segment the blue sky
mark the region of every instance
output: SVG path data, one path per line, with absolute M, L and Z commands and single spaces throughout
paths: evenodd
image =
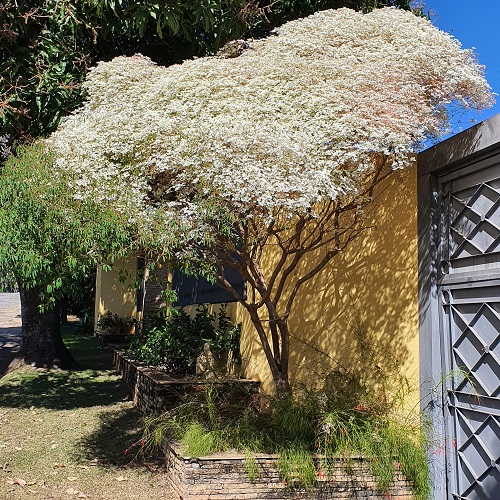
M 475 52 L 480 63 L 486 66 L 485 75 L 493 91 L 500 95 L 500 0 L 494 0 L 426 0 L 425 4 L 431 13 L 431 20 L 435 26 L 451 34 L 461 42 L 464 48 L 470 48 L 475 47 Z M 497 104 L 492 108 L 485 110 L 480 113 L 470 112 L 458 119 L 453 121 L 453 128 L 455 133 L 469 127 L 475 123 L 486 119 L 500 112 L 500 96 L 496 96 Z

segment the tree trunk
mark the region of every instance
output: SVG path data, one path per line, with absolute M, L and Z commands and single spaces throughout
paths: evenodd
M 56 308 L 59 312 L 60 322 L 60 324 L 67 324 L 69 323 L 68 318 L 68 300 L 64 298 L 56 302 Z
M 50 369 L 56 368 L 65 369 L 74 369 L 79 367 L 77 363 L 63 342 L 60 329 L 60 313 L 56 308 L 40 313 L 39 308 L 40 302 L 41 288 L 37 287 L 27 290 L 20 285 L 19 288 L 21 301 L 22 335 L 21 347 L 18 360 L 33 366 Z
M 246 303 L 242 302 L 250 314 L 250 318 L 256 329 L 258 334 L 271 371 L 276 392 L 277 397 L 288 396 L 291 394 L 291 389 L 288 376 L 288 358 L 289 354 L 288 343 L 288 331 L 286 322 L 279 319 L 279 326 L 282 337 L 281 342 L 282 345 L 287 347 L 280 352 L 279 341 L 277 337 L 277 332 L 275 329 L 273 343 L 274 352 L 272 351 L 268 341 L 266 335 L 262 320 L 259 316 L 257 309 L 250 307 Z M 284 340 L 283 337 L 284 332 L 286 336 Z M 286 356 L 285 360 L 282 356 Z

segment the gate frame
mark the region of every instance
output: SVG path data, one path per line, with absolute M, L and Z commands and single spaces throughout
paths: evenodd
M 441 337 L 440 316 L 440 305 L 438 293 L 438 273 L 440 241 L 438 214 L 439 193 L 438 188 L 438 177 L 480 163 L 482 169 L 496 157 L 500 157 L 500 113 L 424 151 L 418 155 L 417 177 L 418 231 L 418 274 L 419 296 L 419 333 L 421 410 L 427 415 L 432 426 L 434 438 L 443 439 L 443 445 L 431 450 L 429 454 L 429 462 L 432 485 L 432 500 L 452 499 L 448 481 L 454 457 L 449 457 L 446 442 L 445 406 L 446 400 L 444 384 L 440 383 L 445 375 L 443 371 L 443 360 L 447 348 Z

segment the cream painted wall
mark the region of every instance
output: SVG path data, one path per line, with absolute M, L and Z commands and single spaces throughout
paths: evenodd
M 97 331 L 97 323 L 100 317 L 108 311 L 121 317 L 131 317 L 136 315 L 137 309 L 137 291 L 134 287 L 134 283 L 137 275 L 137 259 L 135 258 L 123 259 L 116 262 L 111 271 L 104 272 L 100 266 L 97 271 L 96 284 L 95 317 L 95 331 Z M 120 273 L 125 277 L 124 282 L 120 281 Z

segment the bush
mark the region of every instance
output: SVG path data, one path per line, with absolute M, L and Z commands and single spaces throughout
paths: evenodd
M 131 329 L 135 327 L 136 319 L 132 317 L 121 317 L 108 311 L 99 319 L 98 323 L 98 327 L 110 333 L 130 333 Z
M 427 440 L 421 423 L 393 413 L 390 401 L 381 404 L 378 394 L 368 391 L 358 379 L 352 392 L 347 395 L 343 390 L 334 391 L 330 385 L 328 392 L 297 391 L 293 397 L 258 397 L 242 399 L 229 390 L 208 386 L 206 392 L 193 395 L 189 400 L 160 416 L 147 419 L 144 438 L 148 446 L 161 446 L 170 441 L 180 441 L 184 452 L 191 456 L 202 455 L 235 449 L 245 453 L 246 458 L 249 454 L 266 452 L 279 455 L 278 466 L 282 477 L 289 487 L 299 486 L 310 487 L 314 485 L 317 473 L 313 456 L 322 456 L 320 464 L 322 470 L 327 476 L 333 460 L 342 459 L 348 471 L 353 456 L 364 456 L 380 490 L 386 490 L 394 479 L 395 459 L 399 461 L 403 473 L 411 482 L 417 499 L 422 500 L 428 498 L 430 490 L 429 475 L 426 454 Z M 342 385 L 340 377 L 335 378 Z
M 234 325 L 227 316 L 226 308 L 222 306 L 217 315 L 209 312 L 207 307 L 203 305 L 197 308 L 196 314 L 192 319 L 185 311 L 178 309 L 161 310 L 154 316 L 146 319 L 142 330 L 133 337 L 130 347 L 131 354 L 139 360 L 151 365 L 160 366 L 170 373 L 175 374 L 195 374 L 197 359 L 203 349 L 204 344 L 208 343 L 215 354 L 232 352 L 235 360 L 239 363 L 239 342 L 241 330 L 241 324 Z

